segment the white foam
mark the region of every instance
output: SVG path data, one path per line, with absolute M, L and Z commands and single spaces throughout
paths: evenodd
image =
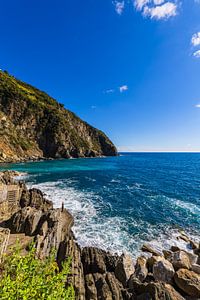
M 147 241 L 157 249 L 167 249 L 172 245 L 176 245 L 182 248 L 186 247 L 185 242 L 177 239 L 178 231 L 171 228 L 158 227 L 157 225 L 153 225 L 141 219 L 134 220 L 131 216 L 131 212 L 129 212 L 130 217 L 126 219 L 119 216 L 110 216 L 110 212 L 114 209 L 110 203 L 106 203 L 100 196 L 87 190 L 79 190 L 74 187 L 76 180 L 72 179 L 59 180 L 55 182 L 47 182 L 36 184 L 33 183 L 28 186 L 38 188 L 44 192 L 49 199 L 53 201 L 55 207 L 61 207 L 62 202 L 64 202 L 65 208 L 69 210 L 74 217 L 75 223 L 73 229 L 73 231 L 78 241 L 81 246 L 93 246 L 114 252 L 120 253 L 125 252 L 130 253 L 133 257 L 137 256 L 142 245 Z M 134 230 L 135 234 L 130 234 L 128 230 L 128 226 Z M 174 202 L 174 205 L 180 205 L 180 202 Z M 139 189 L 141 187 L 136 185 Z

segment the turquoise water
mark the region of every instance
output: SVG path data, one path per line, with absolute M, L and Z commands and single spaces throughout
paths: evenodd
M 129 153 L 116 157 L 85 159 L 62 160 L 3 165 L 1 168 L 13 169 L 29 173 L 24 178 L 30 186 L 38 187 L 54 202 L 55 206 L 60 207 L 63 200 L 66 206 L 72 213 L 75 219 L 74 232 L 81 246 L 89 245 L 98 246 L 111 251 L 126 251 L 135 255 L 142 244 L 146 241 L 159 244 L 165 244 L 170 239 L 176 239 L 177 229 L 181 228 L 194 237 L 199 239 L 200 225 L 200 154 L 168 153 Z

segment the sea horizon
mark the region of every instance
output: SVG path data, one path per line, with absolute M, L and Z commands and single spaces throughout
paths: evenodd
M 28 173 L 20 178 L 25 180 L 29 187 L 37 188 L 46 194 L 48 199 L 52 200 L 55 207 L 60 207 L 63 200 L 65 206 L 74 216 L 75 223 L 73 229 L 76 238 L 81 246 L 96 246 L 108 251 L 121 253 L 126 252 L 136 257 L 145 242 L 153 243 L 156 248 L 166 248 L 173 243 L 181 244 L 175 239 L 182 229 L 195 240 L 199 239 L 200 221 L 200 209 L 199 194 L 200 176 L 198 170 L 200 166 L 200 156 L 195 153 L 140 153 L 123 153 L 117 157 L 104 157 L 88 159 L 56 160 L 8 164 L 5 168 Z

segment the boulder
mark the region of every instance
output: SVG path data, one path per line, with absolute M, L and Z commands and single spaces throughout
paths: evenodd
M 192 250 L 193 249 L 194 250 L 198 248 L 198 244 L 195 242 L 191 240 L 190 239 L 189 244 Z
M 168 260 L 163 259 L 157 262 L 153 265 L 153 275 L 156 281 L 159 281 L 168 283 L 172 282 L 173 277 L 175 273 L 174 269 L 172 265 Z
M 184 300 L 184 298 L 170 285 L 165 283 L 157 282 L 145 283 L 141 283 L 138 279 L 133 276 L 132 275 L 129 281 L 129 286 L 130 290 L 134 291 L 137 296 L 136 300 Z
M 200 274 L 200 265 L 198 264 L 193 264 L 192 267 L 192 271 L 193 271 L 198 274 Z
M 139 258 L 138 256 L 137 262 L 135 268 L 135 274 L 134 272 L 135 277 L 136 277 L 142 282 L 144 281 L 148 273 L 147 265 L 147 261 L 145 257 L 141 256 Z
M 118 261 L 117 265 L 115 269 L 115 275 L 118 280 L 125 286 L 130 277 L 134 272 L 135 271 L 132 258 L 128 255 L 126 254 L 122 254 Z
M 198 255 L 195 254 L 190 252 L 186 252 L 187 255 L 189 259 L 191 265 L 196 264 L 198 260 Z
M 141 249 L 143 252 L 147 252 L 153 254 L 155 256 L 162 256 L 162 252 L 161 252 L 157 250 L 152 246 L 149 244 L 144 244 Z
M 178 246 L 174 245 L 172 245 L 170 249 L 172 252 L 176 252 L 181 250 Z
M 154 256 L 154 255 L 150 257 L 147 259 L 147 264 L 149 272 L 153 272 L 153 265 L 157 262 L 162 260 L 165 259 L 163 256 Z
M 189 258 L 188 254 L 184 251 L 181 250 L 181 251 L 174 252 L 171 257 L 170 259 L 169 257 L 169 259 L 173 265 L 174 269 L 177 270 L 182 268 L 186 269 L 190 269 L 191 267 L 190 259 Z
M 174 279 L 176 284 L 180 290 L 184 292 L 188 295 L 194 297 L 200 297 L 200 275 L 195 273 L 195 272 L 187 270 L 188 269 L 179 269 L 175 274 Z

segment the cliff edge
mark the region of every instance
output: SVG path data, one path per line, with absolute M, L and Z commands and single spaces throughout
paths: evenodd
M 6 72 L 0 71 L 0 162 L 22 161 L 25 160 L 44 158 L 71 158 L 105 156 L 113 156 L 117 155 L 117 150 L 113 144 L 103 132 L 91 126 L 82 120 L 73 113 L 65 108 L 54 99 L 45 93 L 34 87 L 17 79 Z

